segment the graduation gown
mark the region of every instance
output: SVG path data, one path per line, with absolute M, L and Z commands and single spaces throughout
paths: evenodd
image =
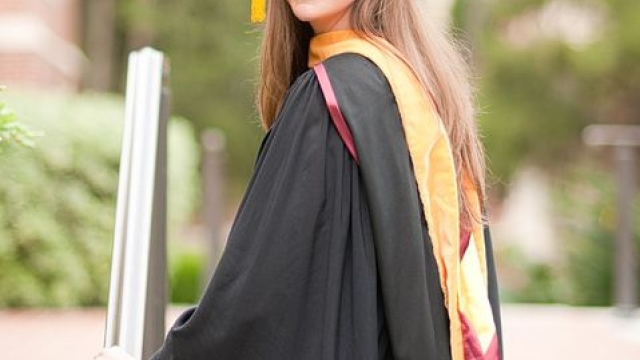
M 451 360 L 449 321 L 427 224 L 424 216 L 396 101 L 385 76 L 373 62 L 358 54 L 341 54 L 325 61 L 342 110 L 354 135 L 362 166 L 355 163 L 333 125 L 315 74 L 310 70 L 300 76 L 290 88 L 274 125 L 264 138 L 250 183 L 230 233 L 224 254 L 198 306 L 183 313 L 170 330 L 162 348 L 153 356 L 153 360 L 294 360 L 359 360 L 386 359 L 409 360 Z M 486 233 L 492 302 L 497 310 L 497 291 L 489 237 Z

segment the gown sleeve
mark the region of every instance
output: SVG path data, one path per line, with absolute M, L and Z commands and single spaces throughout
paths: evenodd
M 314 73 L 308 71 L 299 78 L 289 91 L 277 120 L 263 142 L 253 175 L 229 236 L 224 254 L 198 305 L 182 314 L 170 330 L 163 345 L 153 356 L 152 360 L 266 360 L 307 359 L 356 360 L 387 359 L 391 357 L 379 289 L 370 215 L 358 168 L 344 146 L 332 124 Z

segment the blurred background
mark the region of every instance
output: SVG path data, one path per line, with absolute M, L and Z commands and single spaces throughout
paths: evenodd
M 101 346 L 108 286 L 122 128 L 127 53 L 148 45 L 164 52 L 171 60 L 172 117 L 169 126 L 169 267 L 171 299 L 175 304 L 196 303 L 209 275 L 213 242 L 224 238 L 248 181 L 262 134 L 254 103 L 260 27 L 249 24 L 249 0 L 0 0 L 0 85 L 8 86 L 0 95 L 0 342 L 4 359 L 35 359 L 44 356 L 88 360 Z M 593 124 L 640 125 L 640 2 L 636 0 L 424 0 L 424 5 L 442 25 L 449 24 L 466 49 L 475 77 L 480 126 L 490 165 L 489 210 L 501 288 L 507 359 L 640 359 L 640 318 L 636 310 L 615 310 L 615 245 L 619 222 L 618 198 L 638 203 L 634 178 L 620 189 L 614 147 L 588 147 L 583 140 L 583 128 Z M 217 206 L 223 220 L 212 232 L 205 220 L 203 165 L 206 156 L 201 138 L 213 128 L 224 147 L 215 170 L 220 176 L 216 184 L 225 188 Z M 633 206 L 631 229 L 634 243 L 640 247 L 640 208 Z M 640 289 L 640 268 L 636 267 L 634 281 Z M 175 305 L 170 312 L 174 318 L 182 305 Z

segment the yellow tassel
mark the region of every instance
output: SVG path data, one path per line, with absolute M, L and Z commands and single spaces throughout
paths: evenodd
M 254 23 L 259 23 L 264 21 L 266 17 L 266 0 L 252 0 L 251 3 L 251 22 Z

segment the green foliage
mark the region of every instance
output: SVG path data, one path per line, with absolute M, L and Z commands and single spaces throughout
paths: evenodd
M 558 270 L 549 264 L 531 261 L 520 249 L 513 247 L 504 247 L 497 249 L 496 258 L 499 260 L 501 279 L 500 289 L 501 293 L 501 300 L 505 302 L 526 303 L 553 303 L 561 301 L 560 293 L 557 279 L 560 274 Z
M 203 252 L 198 252 L 190 250 L 183 250 L 172 256 L 169 267 L 170 271 L 171 303 L 191 304 L 196 303 L 201 295 L 203 282 L 202 277 L 204 273 L 206 264 L 206 260 Z
M 614 278 L 614 250 L 617 229 L 616 220 L 616 194 L 613 174 L 591 163 L 582 162 L 569 168 L 564 178 L 555 182 L 552 191 L 553 207 L 558 241 L 558 255 L 556 260 L 548 262 L 534 262 L 515 246 L 498 248 L 496 255 L 500 267 L 502 299 L 507 302 L 538 303 L 562 303 L 578 306 L 613 306 Z M 636 204 L 634 209 L 636 249 L 640 250 L 640 199 L 636 194 Z M 638 287 L 640 290 L 640 267 L 637 272 Z
M 15 112 L 12 110 L 0 99 L 0 150 L 12 144 L 16 144 L 28 147 L 33 147 L 32 139 L 35 135 L 26 127 L 17 121 Z M 7 89 L 3 86 L 0 86 L 0 94 Z
M 113 234 L 123 111 L 122 100 L 118 97 L 101 95 L 61 96 L 24 94 L 10 98 L 10 102 L 31 125 L 42 130 L 47 135 L 39 139 L 37 148 L 26 151 L 17 147 L 8 148 L 0 157 L 0 204 L 0 307 L 31 306 L 75 306 L 105 304 L 109 279 L 111 244 Z M 197 177 L 198 152 L 191 127 L 183 119 L 171 119 L 169 133 L 169 235 L 173 234 L 189 220 L 199 197 Z
M 227 178 L 233 203 L 239 199 L 252 170 L 256 154 L 263 134 L 254 105 L 254 91 L 258 65 L 258 45 L 260 33 L 250 22 L 250 1 L 220 0 L 160 0 L 154 1 L 120 0 L 115 2 L 115 20 L 106 16 L 103 31 L 113 31 L 115 43 L 112 53 L 114 90 L 124 90 L 127 53 L 141 46 L 150 45 L 162 51 L 170 58 L 171 66 L 172 111 L 187 118 L 193 125 L 198 135 L 206 128 L 217 128 L 226 134 Z M 81 0 L 82 6 L 88 11 L 90 0 Z M 91 28 L 101 28 L 93 23 Z
M 566 180 L 558 184 L 556 191 L 557 207 L 560 223 L 560 235 L 563 240 L 563 250 L 565 254 L 564 264 L 560 270 L 564 273 L 563 286 L 565 291 L 562 295 L 564 302 L 575 305 L 590 305 L 607 306 L 613 303 L 614 276 L 613 265 L 617 226 L 616 221 L 616 196 L 612 174 L 589 165 L 584 165 L 575 169 Z M 634 212 L 635 216 L 635 232 L 636 248 L 640 250 L 640 201 L 636 201 Z M 640 289 L 640 269 L 638 269 L 637 280 Z
M 155 35 L 156 40 L 154 45 L 166 52 L 171 59 L 173 101 L 174 111 L 192 120 L 198 132 L 210 126 L 222 130 L 228 138 L 227 145 L 229 184 L 238 185 L 242 189 L 250 174 L 262 133 L 254 106 L 254 80 L 256 76 L 259 33 L 249 25 L 249 1 L 221 0 L 159 0 L 156 9 Z M 239 190 L 233 189 L 237 196 Z
M 506 182 L 522 162 L 532 162 L 546 169 L 559 168 L 581 152 L 581 130 L 590 123 L 639 123 L 640 109 L 637 105 L 640 94 L 640 30 L 637 25 L 640 20 L 640 2 L 633 0 L 520 0 L 496 2 L 483 1 L 481 6 L 470 0 L 458 0 L 453 14 L 458 26 L 473 36 L 479 86 L 480 119 L 491 167 L 495 175 Z M 590 41 L 582 45 L 572 44 L 558 36 L 540 36 L 534 41 L 525 42 L 524 38 L 540 35 L 554 20 L 548 17 L 542 22 L 531 21 L 537 11 L 552 3 L 556 5 L 562 3 L 589 9 L 603 19 Z M 530 21 L 529 25 L 515 30 L 511 26 L 518 21 Z

